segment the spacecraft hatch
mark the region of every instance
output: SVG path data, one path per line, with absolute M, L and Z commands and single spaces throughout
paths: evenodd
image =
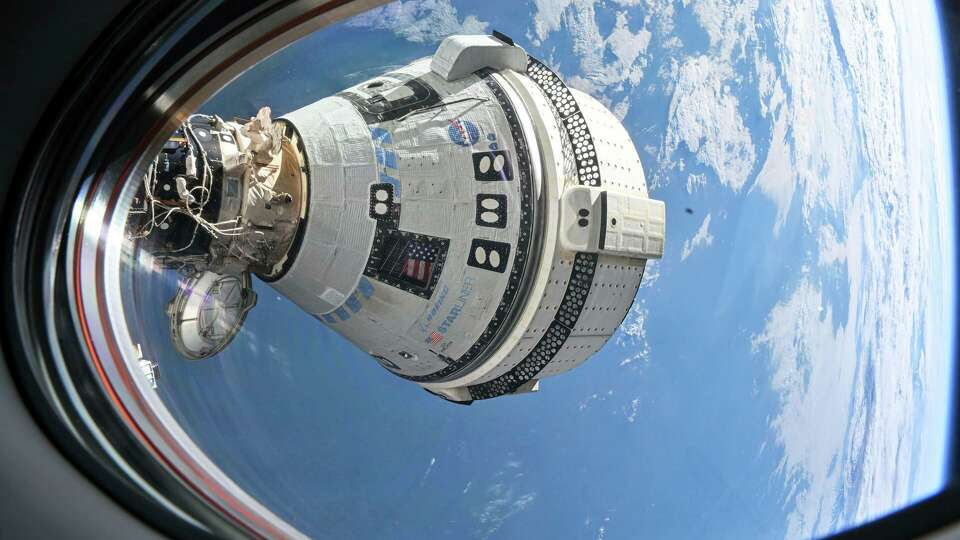
M 364 82 L 275 119 L 267 107 L 246 121 L 194 114 L 169 138 L 145 175 L 127 219 L 127 235 L 159 267 L 179 272 L 179 290 L 167 307 L 171 338 L 181 356 L 198 361 L 227 348 L 256 302 L 252 274 L 365 351 L 389 371 L 445 399 L 460 403 L 537 390 L 541 379 L 570 370 L 597 352 L 621 324 L 635 298 L 647 260 L 662 256 L 665 236 L 664 203 L 649 198 L 639 156 L 621 122 L 599 101 L 566 85 L 555 73 L 502 34 L 461 35 L 445 38 L 434 55 Z

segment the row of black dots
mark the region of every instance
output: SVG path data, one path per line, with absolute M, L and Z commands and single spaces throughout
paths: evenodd
M 595 147 L 584 117 L 579 111 L 577 114 L 567 117 L 562 121 L 572 144 L 580 184 L 596 186 L 600 184 L 599 168 L 596 161 Z
M 473 399 L 487 399 L 510 393 L 532 379 L 547 366 L 561 348 L 571 333 L 582 311 L 586 298 L 589 293 L 598 260 L 598 254 L 578 253 L 574 260 L 566 291 L 553 321 L 531 352 L 513 368 L 505 374 L 490 381 L 469 387 L 469 391 Z

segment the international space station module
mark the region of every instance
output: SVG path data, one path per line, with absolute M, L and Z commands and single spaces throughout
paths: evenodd
M 647 260 L 662 256 L 665 236 L 665 204 L 649 198 L 640 159 L 622 123 L 596 99 L 567 86 L 552 70 L 496 31 L 493 35 L 461 35 L 445 38 L 435 54 L 272 120 L 266 107 L 249 121 L 227 121 L 215 116 L 194 115 L 168 140 L 146 174 L 128 223 L 128 233 L 159 267 L 178 270 L 183 277 L 178 293 L 166 309 L 176 350 L 189 359 L 209 358 L 227 346 L 256 302 L 251 273 L 375 358 L 387 370 L 445 399 L 460 403 L 537 390 L 540 380 L 574 368 L 598 351 L 617 329 L 632 306 Z

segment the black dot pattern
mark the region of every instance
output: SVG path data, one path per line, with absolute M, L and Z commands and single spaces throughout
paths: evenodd
M 547 66 L 533 57 L 528 57 L 527 75 L 542 89 L 558 114 L 572 147 L 578 181 L 579 185 L 601 186 L 599 166 L 594 143 L 585 119 L 573 95 L 560 78 Z
M 572 332 L 581 313 L 592 284 L 599 256 L 591 253 L 578 253 L 574 259 L 570 278 L 562 300 L 553 320 L 545 333 L 527 356 L 508 372 L 492 380 L 468 387 L 471 398 L 475 400 L 492 398 L 511 393 L 534 377 L 550 363 Z

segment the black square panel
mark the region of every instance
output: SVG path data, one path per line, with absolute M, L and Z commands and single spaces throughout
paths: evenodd
M 497 151 L 476 152 L 472 154 L 475 179 L 479 181 L 507 181 L 513 178 L 511 165 L 508 153 L 503 150 L 495 150 Z
M 374 219 L 395 225 L 398 220 L 397 209 L 394 200 L 393 185 L 386 183 L 370 184 L 369 207 L 369 216 Z
M 477 194 L 476 199 L 476 224 L 479 226 L 505 229 L 507 222 L 507 196 L 504 194 Z
M 468 256 L 467 264 L 470 266 L 499 273 L 505 272 L 508 267 L 508 262 L 511 246 L 510 244 L 495 241 L 479 239 L 473 239 Z

